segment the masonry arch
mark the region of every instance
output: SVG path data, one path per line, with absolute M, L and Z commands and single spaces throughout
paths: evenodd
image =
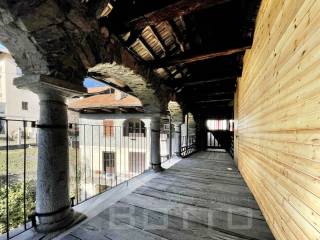
M 132 54 L 108 28 L 105 23 L 107 18 L 100 15 L 105 6 L 96 5 L 91 1 L 60 2 L 51 0 L 45 1 L 2 1 L 0 5 L 1 16 L 0 21 L 1 28 L 0 33 L 0 39 L 9 49 L 24 73 L 24 79 L 15 85 L 28 88 L 32 79 L 42 77 L 34 77 L 34 75 L 43 75 L 50 82 L 68 89 L 80 87 L 85 77 L 90 76 L 110 84 L 110 79 L 116 79 L 123 82 L 124 86 L 120 86 L 121 89 L 139 98 L 143 105 L 145 112 L 150 113 L 158 113 L 165 112 L 168 100 L 168 92 L 155 72 L 142 64 Z M 26 82 L 26 86 L 22 85 Z

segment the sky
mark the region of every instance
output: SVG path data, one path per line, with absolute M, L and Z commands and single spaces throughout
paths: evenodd
M 100 82 L 93 79 L 89 77 L 87 79 L 86 77 L 83 84 L 86 88 L 97 87 L 106 86 L 106 84 Z
M 8 50 L 3 44 L 2 45 L 0 41 L 0 51 L 8 51 Z

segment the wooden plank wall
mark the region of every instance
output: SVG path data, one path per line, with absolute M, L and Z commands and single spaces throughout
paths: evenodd
M 237 122 L 238 165 L 241 172 L 257 200 L 269 225 L 277 239 L 295 240 L 320 239 L 320 0 L 263 0 L 258 16 L 253 46 L 251 50 L 246 53 L 244 60 L 244 70 L 237 89 L 238 107 L 235 114 Z

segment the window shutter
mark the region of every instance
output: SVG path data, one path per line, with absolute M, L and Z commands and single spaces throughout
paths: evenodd
M 104 120 L 104 135 L 107 136 L 111 137 L 114 136 L 114 129 L 113 120 Z

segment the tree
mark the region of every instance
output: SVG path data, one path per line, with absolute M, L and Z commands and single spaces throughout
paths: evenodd
M 10 230 L 18 227 L 24 223 L 25 216 L 24 215 L 24 184 L 21 182 L 18 183 L 10 184 L 9 189 L 9 197 L 8 195 L 9 203 L 9 228 Z M 6 225 L 7 223 L 6 218 L 7 214 L 6 205 L 6 186 L 1 184 L 0 191 L 0 234 L 5 233 L 6 231 Z M 35 207 L 35 181 L 31 180 L 26 182 L 26 217 L 31 214 Z

